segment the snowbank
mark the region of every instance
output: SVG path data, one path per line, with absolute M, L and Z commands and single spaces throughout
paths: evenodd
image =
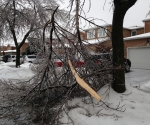
M 0 64 L 0 79 L 7 80 L 12 80 L 16 79 L 21 80 L 25 80 L 31 78 L 34 74 L 30 69 L 30 67 L 29 69 L 30 63 L 26 63 L 21 65 L 20 68 L 15 68 L 15 62 L 7 62 L 9 63 L 4 63 Z
M 144 84 L 145 85 L 140 86 L 140 90 L 144 91 L 145 92 L 150 93 L 150 81 Z

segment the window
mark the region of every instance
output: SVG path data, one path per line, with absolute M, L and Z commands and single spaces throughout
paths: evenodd
M 91 31 L 90 29 L 87 33 L 87 39 L 95 38 L 95 30 L 93 28 Z
M 131 32 L 131 36 L 135 36 L 136 34 L 136 30 L 132 30 Z
M 106 35 L 106 29 L 105 28 L 101 28 L 99 29 L 98 30 L 98 37 L 105 37 Z

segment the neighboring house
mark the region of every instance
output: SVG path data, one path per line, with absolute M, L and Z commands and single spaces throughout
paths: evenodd
M 132 63 L 132 68 L 150 69 L 150 30 L 150 19 L 145 19 L 144 21 L 143 19 L 144 25 L 145 26 L 135 26 L 128 28 L 123 28 L 124 46 L 124 53 L 125 57 L 130 59 Z M 112 29 L 112 25 L 110 24 L 106 25 L 101 26 L 104 28 L 95 27 L 91 28 L 85 30 L 85 38 L 83 41 L 88 49 L 96 53 L 99 52 L 103 52 L 101 51 L 105 50 L 109 51 L 112 47 L 111 34 Z
M 6 52 L 5 50 L 3 54 L 6 55 L 16 55 L 16 50 L 6 50 Z
M 9 54 L 13 54 L 14 56 L 16 49 L 17 48 L 13 45 L 9 44 L 7 46 L 5 45 L 6 46 L 1 46 L 1 53 L 0 54 L 1 56 Z
M 9 44 L 5 46 L 1 46 L 1 53 L 0 54 L 1 56 L 9 54 L 8 55 L 10 54 L 15 55 L 16 53 L 16 48 L 14 44 Z M 28 43 L 25 42 L 21 48 L 20 51 L 21 54 L 28 46 Z
M 112 48 L 111 36 L 112 26 L 111 24 L 105 24 L 107 25 L 103 25 L 100 27 L 95 27 L 83 30 L 85 31 L 85 36 L 86 36 L 84 40 L 84 44 L 85 42 L 87 49 L 88 47 L 91 51 L 100 52 L 98 51 L 103 51 L 104 49 L 108 51 Z M 123 28 L 123 35 L 124 37 L 128 37 L 131 36 L 131 32 L 130 29 L 126 28 Z
M 9 44 L 6 46 L 2 46 L 2 50 L 1 51 L 11 50 L 15 50 L 17 48 L 13 45 Z
M 149 69 L 150 69 L 150 19 L 145 19 L 147 20 L 143 20 L 144 24 L 143 30 L 143 34 L 142 31 L 138 31 L 143 29 L 135 29 L 133 30 L 137 33 L 140 32 L 140 34 L 137 34 L 133 36 L 124 38 L 124 49 L 125 47 L 124 55 L 131 60 L 132 64 L 132 68 Z

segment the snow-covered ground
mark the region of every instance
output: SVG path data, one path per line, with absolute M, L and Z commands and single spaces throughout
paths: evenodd
M 122 94 L 117 93 L 111 89 L 110 90 L 109 98 L 105 99 L 106 95 L 106 94 L 103 93 L 107 90 L 107 86 L 103 87 L 98 93 L 102 96 L 102 100 L 113 104 L 109 105 L 114 108 L 116 108 L 120 103 L 120 107 L 123 106 L 122 110 L 126 110 L 123 112 L 119 112 L 111 109 L 95 106 L 93 109 L 93 105 L 85 104 L 84 105 L 80 99 L 75 99 L 70 102 L 69 105 L 73 106 L 77 105 L 80 107 L 74 109 L 69 112 L 70 117 L 78 124 L 75 125 L 101 125 L 99 124 L 106 125 L 149 125 L 150 123 L 150 97 L 149 99 L 150 93 L 150 70 L 131 69 L 133 70 L 129 73 L 126 73 L 126 92 Z M 62 121 L 66 122 L 66 121 L 65 117 Z M 96 103 L 97 102 L 94 98 L 94 102 Z
M 120 112 L 115 110 L 109 109 L 104 106 L 95 106 L 87 104 L 83 104 L 83 103 L 80 98 L 76 98 L 70 101 L 68 105 L 72 106 L 76 106 L 76 108 L 72 108 L 68 113 L 70 117 L 75 123 L 75 125 L 150 125 L 150 74 L 150 70 L 131 69 L 131 72 L 125 74 L 126 78 L 126 89 L 127 89 L 125 93 L 119 94 L 114 91 L 110 89 L 109 97 L 105 98 L 106 96 L 105 92 L 107 88 L 107 86 L 103 87 L 98 93 L 102 98 L 103 101 L 108 102 L 113 104 L 109 105 L 114 108 L 118 105 L 123 106 L 122 109 L 126 111 Z M 33 76 L 33 72 L 29 69 L 29 64 L 28 63 L 21 65 L 21 68 L 15 68 L 15 64 L 13 63 L 0 63 L 0 79 L 27 79 Z M 63 122 L 67 122 L 66 120 L 66 116 L 65 114 L 61 121 Z M 97 103 L 98 102 L 94 99 L 93 98 L 93 102 Z M 1 123 L 1 118 L 0 120 L 0 125 Z
M 17 79 L 21 80 L 25 80 L 32 77 L 34 75 L 32 71 L 29 69 L 30 63 L 25 63 L 20 66 L 20 68 L 15 68 L 15 62 L 7 62 L 9 63 L 0 62 L 0 79 L 8 80 L 8 79 L 12 80 Z

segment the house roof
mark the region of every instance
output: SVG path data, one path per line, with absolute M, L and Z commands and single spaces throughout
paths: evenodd
M 16 50 L 5 50 L 7 51 L 3 51 L 6 52 L 16 52 Z M 3 52 L 2 50 L 1 52 Z
M 148 19 L 144 19 L 143 22 L 150 21 L 150 18 L 146 18 Z
M 91 27 L 83 30 L 85 31 L 98 28 L 99 27 L 94 26 L 96 27 Z M 103 24 L 105 25 L 100 25 L 100 27 L 103 27 L 112 26 L 112 24 Z
M 134 30 L 144 28 L 144 26 L 133 26 L 126 29 Z
M 150 38 L 150 32 L 148 33 L 146 33 L 134 36 L 130 37 L 128 37 L 124 38 L 125 41 L 130 40 L 142 39 L 146 38 Z
M 110 40 L 110 38 L 109 37 L 105 37 L 105 38 L 94 39 L 90 40 L 84 40 L 83 43 L 87 45 L 88 44 L 97 44 Z
M 133 30 L 138 29 L 144 28 L 144 26 L 134 26 L 127 28 L 128 27 L 123 27 L 123 29 Z M 93 27 L 89 28 L 83 30 L 85 31 L 98 28 L 99 27 Z M 106 25 L 101 25 L 101 27 L 113 26 L 111 25 L 113 24 L 104 24 Z

